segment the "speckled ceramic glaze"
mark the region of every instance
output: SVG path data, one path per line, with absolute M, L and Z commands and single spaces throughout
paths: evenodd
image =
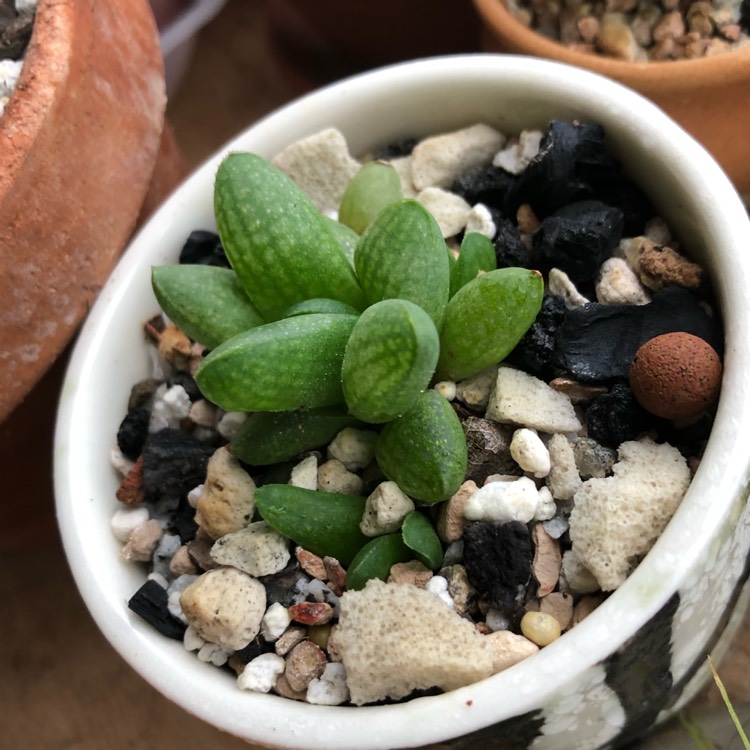
M 719 162 L 746 199 L 750 196 L 750 140 L 746 135 L 750 129 L 750 108 L 747 104 L 750 93 L 750 46 L 729 53 L 690 60 L 655 62 L 629 62 L 602 55 L 590 54 L 570 49 L 559 43 L 534 31 L 515 19 L 507 9 L 504 0 L 472 0 L 484 24 L 483 46 L 487 51 L 529 55 L 560 61 L 602 74 L 633 88 L 656 103 L 704 145 Z
M 182 707 L 232 734 L 274 747 L 348 749 L 413 747 L 432 744 L 447 748 L 526 748 L 562 750 L 620 746 L 643 733 L 691 697 L 699 685 L 707 653 L 719 654 L 731 630 L 732 613 L 743 608 L 750 534 L 748 509 L 750 397 L 746 374 L 750 361 L 750 315 L 745 299 L 750 283 L 750 223 L 739 198 L 724 174 L 703 148 L 647 100 L 611 81 L 565 65 L 510 56 L 476 55 L 434 59 L 399 65 L 352 78 L 301 99 L 254 125 L 203 166 L 165 205 L 137 237 L 105 287 L 81 334 L 62 394 L 56 442 L 56 493 L 60 525 L 70 564 L 87 605 L 110 642 L 143 677 Z M 423 136 L 482 121 L 507 132 L 546 125 L 552 117 L 600 122 L 630 175 L 642 185 L 693 256 L 705 265 L 715 286 L 726 329 L 725 377 L 715 427 L 701 466 L 682 505 L 655 547 L 622 587 L 581 624 L 533 657 L 480 683 L 438 696 L 423 697 L 401 704 L 357 708 L 316 706 L 238 690 L 232 675 L 200 662 L 177 642 L 166 640 L 130 612 L 125 603 L 142 582 L 142 572 L 118 559 L 119 545 L 108 530 L 118 480 L 108 461 L 131 385 L 149 374 L 149 360 L 142 339 L 142 323 L 158 310 L 149 282 L 150 265 L 175 260 L 189 230 L 212 227 L 212 179 L 221 155 L 229 150 L 252 150 L 269 157 L 291 142 L 331 125 L 343 130 L 355 155 L 403 136 Z

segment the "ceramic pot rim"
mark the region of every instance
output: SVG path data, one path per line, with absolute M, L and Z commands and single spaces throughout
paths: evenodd
M 750 244 L 750 223 L 735 189 L 707 152 L 660 110 L 637 93 L 593 73 L 554 62 L 507 55 L 478 54 L 441 57 L 398 64 L 355 76 L 303 97 L 259 121 L 216 153 L 169 199 L 133 241 L 92 310 L 73 353 L 58 413 L 55 478 L 58 515 L 65 548 L 79 589 L 100 628 L 128 662 L 154 686 L 185 709 L 225 730 L 257 742 L 286 747 L 368 748 L 419 745 L 461 735 L 535 708 L 585 669 L 604 658 L 660 609 L 700 560 L 710 553 L 718 533 L 737 512 L 739 491 L 747 480 L 749 458 L 743 449 L 750 436 L 750 393 L 743 380 L 750 357 L 750 315 L 740 304 L 750 281 L 750 263 L 739 253 Z M 647 558 L 613 597 L 564 637 L 520 665 L 466 688 L 397 705 L 356 708 L 313 706 L 270 695 L 241 693 L 227 676 L 184 653 L 181 643 L 170 642 L 128 614 L 120 597 L 104 588 L 109 575 L 96 568 L 97 554 L 86 546 L 85 526 L 92 502 L 110 502 L 95 495 L 98 487 L 86 477 L 90 465 L 87 427 L 101 417 L 101 406 L 88 397 L 96 380 L 97 358 L 126 298 L 147 280 L 148 264 L 178 218 L 189 212 L 193 228 L 209 219 L 212 179 L 221 156 L 228 151 L 252 148 L 269 157 L 289 142 L 291 134 L 297 138 L 343 119 L 352 132 L 372 118 L 388 123 L 389 111 L 376 113 L 377 105 L 388 111 L 388 102 L 403 96 L 425 103 L 427 96 L 461 87 L 492 94 L 493 87 L 520 95 L 533 88 L 536 99 L 552 98 L 560 110 L 561 90 L 576 106 L 606 113 L 621 138 L 637 141 L 666 160 L 665 181 L 701 193 L 669 195 L 688 222 L 709 223 L 718 248 L 717 283 L 726 320 L 727 351 L 724 396 L 719 406 L 715 434 L 682 508 Z M 349 142 L 354 154 L 376 144 L 357 142 L 356 137 Z M 431 115 L 429 108 L 418 117 L 426 129 Z M 441 98 L 434 111 L 445 111 L 445 98 Z M 347 115 L 335 116 L 340 107 Z
M 663 89 L 676 93 L 682 90 L 691 90 L 703 86 L 710 86 L 720 79 L 723 85 L 731 85 L 732 81 L 746 81 L 750 64 L 750 45 L 724 54 L 686 60 L 643 62 L 630 62 L 596 54 L 591 54 L 570 49 L 562 44 L 535 31 L 516 19 L 502 0 L 473 0 L 475 7 L 493 34 L 499 38 L 508 41 L 513 47 L 509 52 L 523 54 L 556 60 L 595 71 L 628 83 L 637 88 L 648 86 L 650 90 Z

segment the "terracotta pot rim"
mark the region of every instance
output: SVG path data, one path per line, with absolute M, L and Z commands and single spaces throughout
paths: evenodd
M 477 11 L 494 34 L 503 39 L 511 40 L 516 51 L 529 55 L 549 58 L 593 70 L 611 77 L 639 83 L 659 84 L 665 88 L 676 89 L 688 88 L 693 89 L 698 85 L 710 85 L 720 75 L 724 83 L 745 79 L 750 61 L 750 45 L 724 54 L 687 60 L 640 62 L 629 62 L 599 55 L 575 51 L 531 29 L 516 19 L 507 8 L 503 0 L 473 0 Z
M 72 18 L 75 11 L 75 0 L 39 0 L 34 24 L 17 85 L 0 120 L 0 161 L 3 165 L 0 175 L 0 196 L 15 183 L 17 175 L 23 168 L 25 154 L 42 129 L 54 105 L 60 86 L 69 75 L 70 51 L 74 43 L 74 25 Z M 19 148 L 19 137 L 25 141 L 25 148 Z M 44 76 L 39 76 L 38 71 L 44 71 Z M 23 96 L 15 95 L 22 92 L 28 92 Z M 24 123 L 20 129 L 17 123 Z

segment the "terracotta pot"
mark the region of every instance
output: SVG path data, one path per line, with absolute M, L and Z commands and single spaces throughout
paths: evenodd
M 148 190 L 161 142 L 166 101 L 162 60 L 157 30 L 148 0 L 40 0 L 33 32 L 18 85 L 0 122 L 0 375 L 0 422 L 24 398 L 68 343 L 131 234 Z
M 645 95 L 661 107 L 707 148 L 726 171 L 740 193 L 750 197 L 750 140 L 746 137 L 750 127 L 750 108 L 746 105 L 750 97 L 750 47 L 715 56 L 689 60 L 634 63 L 572 50 L 532 30 L 513 17 L 502 0 L 472 0 L 484 23 L 483 36 L 483 49 L 549 58 L 592 70 L 617 80 Z

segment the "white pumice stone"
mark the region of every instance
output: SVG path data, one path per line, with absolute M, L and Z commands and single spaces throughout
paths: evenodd
M 367 498 L 363 517 L 360 523 L 360 529 L 365 536 L 373 537 L 397 531 L 401 526 L 405 517 L 416 508 L 414 503 L 398 486 L 395 482 L 387 481 L 379 484 L 373 492 Z
M 485 616 L 485 623 L 487 627 L 494 632 L 508 630 L 512 625 L 507 615 L 500 610 L 493 608 L 489 608 Z
M 548 450 L 536 431 L 526 428 L 518 428 L 513 434 L 509 448 L 512 457 L 524 471 L 532 474 L 537 478 L 542 478 L 548 476 L 551 466 L 550 455 Z
M 589 303 L 590 300 L 580 293 L 575 285 L 564 271 L 553 267 L 549 272 L 548 277 L 548 287 L 551 294 L 562 297 L 568 309 L 574 309 Z
M 614 304 L 643 305 L 649 303 L 651 298 L 648 292 L 642 285 L 638 277 L 624 259 L 614 257 L 606 260 L 601 267 L 595 289 L 598 302 L 602 304 Z
M 634 562 L 647 552 L 659 537 L 679 505 L 690 483 L 690 471 L 685 459 L 678 450 L 667 443 L 658 444 L 649 438 L 622 443 L 618 450 L 619 461 L 612 466 L 613 476 L 588 479 L 575 494 L 575 504 L 570 516 L 570 536 L 573 548 L 583 564 L 594 575 L 603 591 L 612 591 L 619 587 L 631 572 Z
M 469 497 L 463 508 L 463 512 L 466 519 L 472 521 L 494 521 L 499 522 L 518 521 L 522 523 L 529 523 L 535 516 L 539 502 L 539 492 L 533 480 L 528 477 L 521 477 L 516 479 L 492 481 L 480 488 Z
M 318 486 L 318 458 L 314 455 L 309 455 L 292 468 L 289 484 L 293 486 L 311 490 L 317 490 Z
M 134 462 L 123 455 L 119 448 L 115 448 L 110 451 L 110 463 L 122 477 L 126 476 L 132 469 L 134 465 Z
M 570 500 L 581 486 L 582 482 L 576 464 L 573 446 L 565 435 L 558 433 L 552 435 L 547 445 L 551 464 L 550 471 L 545 482 L 556 500 Z
M 562 591 L 575 595 L 581 595 L 593 593 L 599 590 L 599 585 L 595 577 L 583 564 L 577 553 L 572 549 L 567 551 L 563 554 L 560 587 Z
M 539 521 L 548 521 L 555 517 L 557 510 L 557 506 L 551 491 L 545 485 L 538 490 L 539 496 L 539 500 L 536 511 L 534 515 L 534 520 Z
M 280 656 L 274 653 L 264 653 L 252 659 L 238 676 L 237 685 L 241 689 L 262 693 L 269 693 L 274 686 L 277 678 L 284 672 L 285 660 Z
M 328 454 L 330 458 L 336 459 L 342 463 L 348 471 L 356 472 L 368 466 L 375 458 L 375 445 L 378 435 L 376 431 L 346 427 L 338 433 L 328 447 Z
M 204 489 L 204 484 L 198 485 L 187 493 L 187 500 L 191 507 L 195 508 L 197 505 L 199 499 L 202 494 Z
M 266 611 L 263 617 L 261 627 L 261 634 L 267 642 L 275 642 L 285 632 L 291 623 L 291 619 L 288 609 L 279 602 L 274 602 Z
M 166 577 L 170 577 L 170 563 L 172 558 L 182 545 L 179 535 L 170 533 L 164 533 L 159 541 L 153 554 L 152 563 L 152 571 L 160 573 Z
M 186 650 L 191 651 L 197 651 L 205 644 L 205 640 L 201 638 L 196 629 L 193 626 L 189 625 L 185 630 L 183 637 L 183 645 Z
M 454 601 L 448 590 L 448 582 L 446 578 L 440 575 L 434 575 L 425 583 L 425 589 L 439 597 L 447 606 L 454 607 Z
M 505 143 L 506 137 L 494 128 L 484 124 L 478 124 L 459 130 L 426 138 L 416 145 L 412 152 L 412 179 L 416 189 L 421 190 L 427 187 L 439 187 L 448 188 L 459 175 L 479 166 L 490 164 L 494 155 Z
M 460 196 L 441 188 L 435 187 L 427 187 L 420 191 L 416 198 L 432 215 L 440 228 L 441 233 L 444 239 L 454 237 L 464 230 L 472 207 Z
M 500 167 L 515 175 L 521 174 L 538 152 L 543 133 L 537 130 L 528 131 L 524 130 L 519 134 L 519 138 L 510 144 L 495 155 L 492 162 L 493 166 Z
M 149 512 L 147 508 L 143 506 L 137 506 L 135 507 L 126 507 L 118 508 L 113 515 L 110 521 L 110 526 L 115 537 L 119 541 L 124 543 L 127 542 L 133 530 L 143 523 L 147 521 L 149 517 Z
M 287 540 L 264 521 L 252 522 L 245 528 L 227 534 L 217 540 L 211 548 L 210 556 L 218 565 L 229 565 L 252 576 L 260 576 L 271 575 L 283 569 L 290 559 L 289 544 Z
M 207 642 L 197 650 L 197 658 L 204 663 L 210 663 L 217 667 L 222 666 L 227 663 L 228 659 L 232 652 L 217 644 Z
M 483 203 L 477 203 L 471 209 L 467 218 L 465 230 L 467 233 L 472 232 L 476 232 L 484 235 L 490 239 L 494 238 L 497 232 L 497 227 L 494 222 L 490 210 Z
M 457 387 L 455 382 L 451 381 L 440 381 L 434 385 L 434 389 L 448 401 L 454 401 L 457 394 Z
M 521 370 L 504 365 L 499 368 L 486 410 L 486 417 L 501 423 L 523 425 L 531 429 L 546 433 L 577 433 L 582 427 L 568 396 L 555 390 L 543 381 Z
M 330 662 L 326 666 L 322 674 L 309 683 L 306 694 L 306 701 L 311 704 L 322 705 L 341 705 L 349 700 L 349 691 L 346 680 L 346 671 L 344 665 L 339 662 Z
M 344 136 L 337 128 L 327 128 L 286 147 L 271 160 L 272 164 L 285 173 L 302 188 L 321 212 L 337 211 L 346 187 L 353 176 L 359 171 L 362 164 L 351 156 Z
M 527 638 L 516 634 L 507 629 L 493 631 L 494 632 L 486 636 L 490 642 L 494 655 L 493 672 L 497 673 L 510 667 L 539 651 L 539 647 Z

